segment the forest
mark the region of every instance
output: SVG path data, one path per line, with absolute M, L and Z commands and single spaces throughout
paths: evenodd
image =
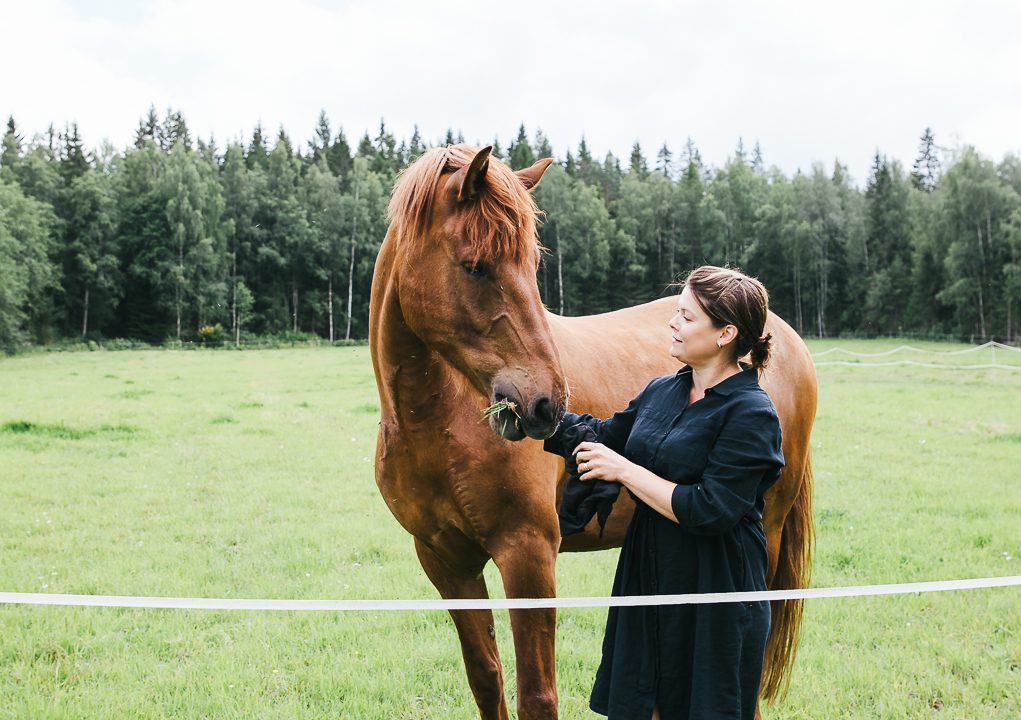
M 247 142 L 231 142 L 224 148 L 193 136 L 181 111 L 150 109 L 139 121 L 131 147 L 87 146 L 75 123 L 29 136 L 9 117 L 0 152 L 0 347 L 7 351 L 69 342 L 126 340 L 155 344 L 242 345 L 273 337 L 342 341 L 366 338 L 373 262 L 387 227 L 386 206 L 399 171 L 432 145 L 465 141 L 453 130 L 430 144 L 416 129 L 410 139 L 397 139 L 382 120 L 375 136 L 365 133 L 355 144 L 321 112 L 311 140 L 295 143 L 281 127 L 274 136 L 258 124 Z M 571 316 L 603 312 L 661 297 L 692 267 L 705 263 L 736 266 L 761 279 L 770 291 L 772 308 L 804 335 L 825 337 L 892 335 L 1016 343 L 1021 292 L 1021 159 L 1010 153 L 997 163 L 970 146 L 942 148 L 928 127 L 920 135 L 918 153 L 909 166 L 876 150 L 864 187 L 857 186 L 840 160 L 788 175 L 766 162 L 758 143 L 748 150 L 740 139 L 722 167 L 706 164 L 692 139 L 676 151 L 664 145 L 649 155 L 636 141 L 628 158 L 593 157 L 584 139 L 561 155 L 539 129 L 530 135 L 523 124 L 506 148 L 493 140 L 494 154 L 516 170 L 546 156 L 556 159 L 534 194 L 544 216 L 538 232 L 544 251 L 536 282 L 550 311 Z

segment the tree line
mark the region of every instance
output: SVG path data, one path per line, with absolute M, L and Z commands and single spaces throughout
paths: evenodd
M 321 112 L 313 137 L 301 147 L 282 129 L 269 138 L 258 124 L 249 140 L 218 148 L 213 140 L 194 139 L 181 112 L 168 110 L 161 119 L 152 107 L 140 121 L 131 147 L 86 149 L 76 124 L 26 139 L 10 117 L 0 152 L 0 345 L 7 349 L 74 338 L 233 342 L 264 335 L 310 333 L 331 341 L 366 337 L 373 262 L 386 230 L 386 204 L 398 171 L 429 147 L 418 132 L 399 142 L 382 121 L 375 138 L 366 133 L 355 146 Z M 804 335 L 901 334 L 1016 341 L 1021 290 L 1021 160 L 1010 154 L 997 164 L 969 146 L 941 151 L 927 128 L 910 171 L 877 151 L 864 189 L 856 186 L 840 161 L 789 176 L 765 163 L 758 143 L 749 153 L 741 142 L 721 168 L 705 164 L 691 139 L 677 155 L 665 144 L 649 159 L 637 141 L 625 165 L 611 153 L 594 159 L 584 139 L 551 166 L 535 194 L 545 216 L 538 233 L 545 249 L 537 280 L 544 302 L 556 313 L 574 315 L 607 311 L 661 297 L 686 270 L 703 263 L 736 265 L 763 280 L 770 291 L 772 307 Z M 555 154 L 541 130 L 530 137 L 523 125 L 506 149 L 494 142 L 494 153 L 516 170 Z M 464 141 L 450 130 L 441 143 Z

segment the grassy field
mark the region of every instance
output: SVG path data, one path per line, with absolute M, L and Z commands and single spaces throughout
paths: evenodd
M 132 351 L 33 355 L 0 360 L 0 591 L 280 598 L 435 598 L 435 592 L 418 566 L 410 539 L 390 516 L 372 481 L 372 458 L 378 410 L 367 347 L 247 352 Z M 445 613 L 293 613 L 143 610 L 0 606 L 0 718 L 476 718 L 451 623 Z M 821 401 L 814 436 L 817 539 L 815 586 L 898 582 L 1021 574 L 1021 371 L 820 366 Z M 790 695 L 766 712 L 766 718 L 963 718 L 1016 720 L 1021 714 L 1021 592 L 1011 589 L 814 601 L 807 606 L 802 647 Z M 562 610 L 558 630 L 558 677 L 562 719 L 588 718 L 587 693 L 596 666 L 605 610 Z M 564 555 L 557 570 L 561 595 L 607 595 L 616 553 Z M 506 613 L 498 613 L 498 633 L 513 705 L 513 653 Z M 894 347 L 897 341 L 811 342 L 813 352 L 837 346 L 874 353 Z M 938 362 L 989 363 L 984 353 L 944 357 Z M 999 350 L 995 361 L 1021 364 L 1021 358 Z M 492 567 L 486 573 L 495 596 L 501 593 Z M 911 342 L 938 351 L 965 347 Z

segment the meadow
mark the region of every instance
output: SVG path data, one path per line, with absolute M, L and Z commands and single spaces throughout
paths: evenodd
M 378 406 L 367 347 L 326 348 L 242 352 L 149 350 L 39 354 L 0 359 L 0 587 L 1 591 L 173 596 L 333 599 L 435 598 L 406 534 L 389 513 L 375 489 L 372 464 Z M 476 717 L 450 618 L 443 612 L 276 613 L 43 607 L 0 605 L 0 718 L 373 718 L 440 719 Z M 821 587 L 1021 574 L 1021 371 L 819 366 L 820 404 L 813 438 L 817 540 L 813 584 Z M 961 718 L 1015 720 L 1021 716 L 1021 591 L 1017 588 L 809 601 L 794 679 L 786 700 L 764 710 L 767 718 Z M 562 719 L 592 718 L 586 696 L 596 667 L 605 609 L 561 610 L 558 623 L 558 682 Z M 617 553 L 562 555 L 558 568 L 559 593 L 566 596 L 607 595 Z M 513 649 L 505 611 L 496 613 L 510 706 L 514 701 Z M 814 353 L 837 346 L 876 353 L 901 344 L 894 340 L 809 342 Z M 985 352 L 939 359 L 958 364 L 992 362 Z M 1021 355 L 1000 350 L 994 360 L 1021 365 Z M 493 596 L 503 595 L 493 566 L 486 571 Z M 966 346 L 913 342 L 942 352 Z

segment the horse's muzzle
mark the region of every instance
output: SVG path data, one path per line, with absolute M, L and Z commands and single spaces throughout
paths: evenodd
M 530 406 L 526 406 L 514 396 L 496 391 L 495 402 L 508 401 L 513 405 L 513 409 L 506 408 L 489 417 L 491 428 L 502 437 L 510 441 L 518 441 L 527 437 L 540 440 L 549 437 L 555 430 L 563 411 L 547 396 L 541 394 L 533 398 Z

